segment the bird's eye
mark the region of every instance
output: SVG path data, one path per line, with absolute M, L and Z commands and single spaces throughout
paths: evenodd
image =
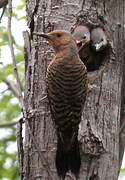
M 57 37 L 61 37 L 61 34 L 57 34 Z
M 102 43 L 103 39 L 102 37 L 100 41 L 101 41 Z
M 82 39 L 86 39 L 86 35 L 82 37 L 84 38 Z

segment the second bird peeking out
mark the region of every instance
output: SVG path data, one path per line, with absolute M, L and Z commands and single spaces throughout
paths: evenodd
M 86 66 L 88 71 L 92 71 L 98 69 L 104 59 L 106 54 L 105 50 L 108 45 L 108 42 L 105 30 L 104 29 L 104 28 L 99 26 L 92 28 L 86 25 L 77 25 L 74 29 L 74 30 L 72 34 L 75 39 L 76 39 L 77 45 L 79 52 L 80 59 L 83 61 Z
M 76 40 L 78 47 L 79 48 L 80 48 L 90 43 L 92 48 L 93 48 L 93 50 L 98 52 L 99 51 L 103 50 L 107 45 L 108 43 L 106 33 L 103 27 L 98 26 L 93 28 L 91 28 L 85 25 L 78 25 L 74 28 L 72 36 L 73 34 L 73 36 Z
M 107 45 L 108 44 L 107 37 L 105 31 L 102 27 L 98 27 L 91 30 L 91 44 L 93 49 L 98 52 L 98 51 L 102 51 Z

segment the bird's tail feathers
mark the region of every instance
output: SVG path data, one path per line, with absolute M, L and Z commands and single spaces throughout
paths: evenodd
M 78 141 L 77 136 L 76 136 L 73 142 L 71 147 L 69 148 L 67 148 L 67 146 L 69 147 L 68 145 L 64 143 L 64 140 L 63 143 L 61 137 L 58 137 L 57 149 L 56 156 L 56 166 L 58 175 L 64 179 L 65 179 L 66 173 L 70 170 L 75 176 L 77 178 L 79 174 L 81 162 L 80 155 L 79 145 Z

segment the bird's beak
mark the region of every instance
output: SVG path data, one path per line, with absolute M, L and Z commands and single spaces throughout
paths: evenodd
M 96 51 L 99 51 L 102 45 L 101 43 L 99 44 L 95 44 L 94 46 Z
M 81 40 L 76 40 L 77 46 L 80 51 L 86 43 L 87 42 L 79 41 Z
M 49 40 L 50 38 L 51 40 L 51 35 L 48 33 L 49 34 L 45 33 L 41 33 L 35 32 L 32 34 L 39 36 L 40 36 Z
M 76 40 L 77 47 L 80 48 L 81 48 L 82 44 L 82 41 Z

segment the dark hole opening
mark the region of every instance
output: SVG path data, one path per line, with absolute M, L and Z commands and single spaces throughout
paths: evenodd
M 94 175 L 90 177 L 89 180 L 98 180 L 98 176 L 96 175 Z
M 87 68 L 87 71 L 90 72 L 94 71 L 99 70 L 100 67 L 106 63 L 109 59 L 111 47 L 108 44 L 107 47 L 104 47 L 106 48 L 98 52 L 94 51 L 90 45 L 87 45 L 87 46 L 80 50 L 79 53 L 80 59 L 83 61 Z

